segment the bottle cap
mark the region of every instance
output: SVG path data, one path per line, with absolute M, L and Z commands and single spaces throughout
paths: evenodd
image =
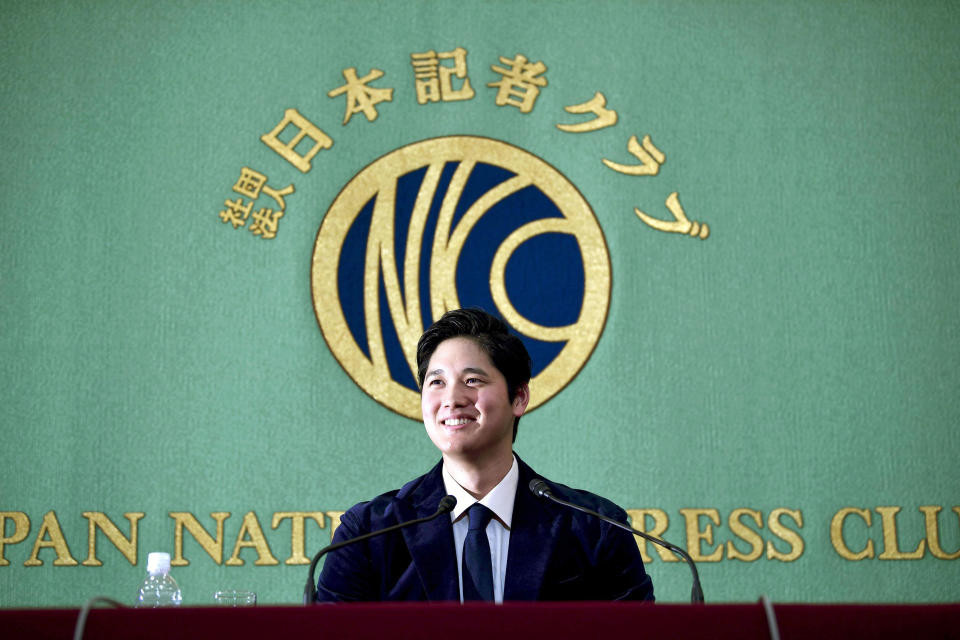
M 165 552 L 152 552 L 148 554 L 147 565 L 147 570 L 149 574 L 154 575 L 169 573 L 171 564 L 170 554 Z

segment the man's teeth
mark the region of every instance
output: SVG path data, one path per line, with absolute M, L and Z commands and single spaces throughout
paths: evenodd
M 458 426 L 466 424 L 471 421 L 466 418 L 461 418 L 457 419 L 448 419 L 443 422 L 447 426 Z

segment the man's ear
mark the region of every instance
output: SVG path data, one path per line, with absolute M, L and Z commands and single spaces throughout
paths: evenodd
M 512 403 L 513 407 L 513 414 L 515 417 L 519 417 L 523 415 L 528 405 L 530 398 L 529 384 L 523 383 L 516 388 L 514 399 Z

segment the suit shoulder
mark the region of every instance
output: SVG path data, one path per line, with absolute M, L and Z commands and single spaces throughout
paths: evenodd
M 347 521 L 353 524 L 359 530 L 369 530 L 389 526 L 397 522 L 397 510 L 399 503 L 406 501 L 428 476 L 424 475 L 405 483 L 401 488 L 385 492 L 371 499 L 357 503 L 345 512 L 341 518 L 341 522 Z
M 348 509 L 340 518 L 342 524 L 347 524 L 350 528 L 359 531 L 365 531 L 383 526 L 379 524 L 385 520 L 393 510 L 393 505 L 399 490 L 393 490 L 379 495 L 371 499 L 357 503 Z
M 551 481 L 547 481 L 555 496 L 566 501 L 579 505 L 620 521 L 627 522 L 627 514 L 625 510 L 611 500 L 589 491 L 573 488 L 563 484 Z
M 558 498 L 600 513 L 605 516 L 624 522 L 628 521 L 626 511 L 610 500 L 592 492 L 581 489 L 577 489 L 541 476 L 528 465 L 517 457 L 520 467 L 520 478 L 521 486 L 518 490 L 527 490 L 534 480 L 542 480 L 550 487 L 553 494 Z M 573 510 L 573 514 L 587 515 Z

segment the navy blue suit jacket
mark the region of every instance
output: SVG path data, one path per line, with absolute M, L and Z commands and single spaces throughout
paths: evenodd
M 653 600 L 653 584 L 646 573 L 633 535 L 591 516 L 534 496 L 527 488 L 531 479 L 539 476 L 518 458 L 519 481 L 511 528 L 503 600 Z M 318 582 L 317 601 L 460 601 L 454 540 L 449 515 L 443 515 L 433 520 L 328 553 Z M 396 490 L 354 506 L 344 514 L 333 539 L 335 543 L 408 520 L 432 515 L 445 494 L 440 462 L 429 472 Z M 627 514 L 610 501 L 593 494 L 547 481 L 554 495 L 628 524 Z

